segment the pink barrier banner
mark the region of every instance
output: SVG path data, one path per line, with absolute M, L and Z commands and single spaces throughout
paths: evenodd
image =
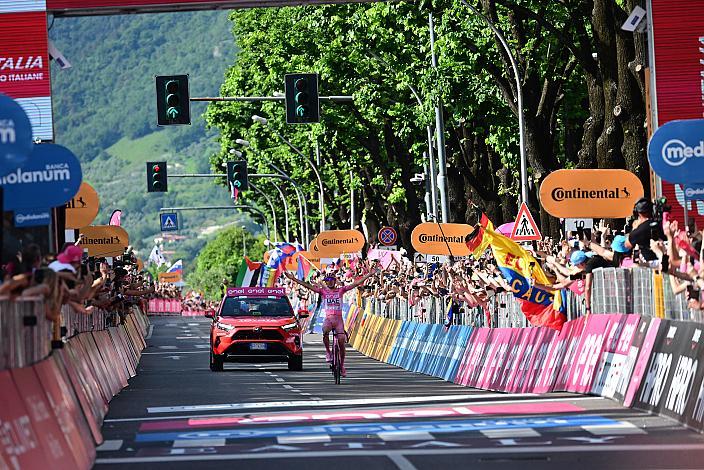
M 546 393 L 556 389 L 555 384 L 564 366 L 564 361 L 566 357 L 572 357 L 578 342 L 584 322 L 583 318 L 582 318 L 565 323 L 560 333 L 554 336 L 552 340 L 543 366 L 536 384 L 533 390 L 534 393 Z
M 571 366 L 566 385 L 565 390 L 580 393 L 585 393 L 590 392 L 598 361 L 604 349 L 605 341 L 608 332 L 608 328 L 612 315 L 592 315 L 588 317 L 574 356 L 574 360 L 567 361 Z
M 570 327 L 566 332 L 564 328 L 561 333 L 565 332 L 564 343 L 556 345 L 556 359 L 557 373 L 552 384 L 551 391 L 564 391 L 567 386 L 572 368 L 572 365 L 576 359 L 578 349 L 586 323 L 586 318 L 582 317 L 574 321 L 570 322 Z
M 483 374 L 484 377 L 482 381 L 480 387 L 492 390 L 502 390 L 505 385 L 505 379 L 510 371 L 511 364 L 506 363 L 515 337 L 517 339 L 520 335 L 520 330 L 509 328 L 492 329 L 488 359 L 485 363 L 480 379 Z
M 472 387 L 476 387 L 479 373 L 481 372 L 484 361 L 484 351 L 489 341 L 489 335 L 491 330 L 486 328 L 476 328 L 472 330 L 469 345 L 461 361 L 458 373 L 455 379 L 455 383 Z
M 522 393 L 533 392 L 537 381 L 546 361 L 548 352 L 553 340 L 558 335 L 555 330 L 547 328 L 531 328 L 522 330 L 522 334 L 517 362 L 511 367 L 512 373 L 505 391 Z
M 638 337 L 636 341 L 642 340 L 631 376 L 629 385 L 623 401 L 624 406 L 629 407 L 632 405 L 635 395 L 639 387 L 647 368 L 649 359 L 654 346 L 660 325 L 660 318 L 651 318 L 649 324 L 642 322 L 638 332 Z M 647 326 L 647 330 L 643 327 Z
M 627 388 L 633 364 L 629 362 L 630 349 L 641 318 L 637 315 L 609 315 L 610 319 L 607 336 L 590 393 L 614 399 L 618 390 L 623 395 Z

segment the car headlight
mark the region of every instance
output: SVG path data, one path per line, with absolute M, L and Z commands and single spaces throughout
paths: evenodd
M 216 326 L 217 328 L 226 331 L 230 331 L 235 329 L 235 327 L 234 326 L 218 322 L 217 321 Z
M 292 322 L 294 323 L 287 324 L 280 327 L 286 331 L 288 331 L 290 330 L 298 327 L 298 323 L 296 322 Z

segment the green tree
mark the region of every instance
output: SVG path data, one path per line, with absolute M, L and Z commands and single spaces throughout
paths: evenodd
M 219 299 L 221 295 L 221 286 L 224 279 L 230 284 L 234 284 L 239 272 L 244 255 L 243 246 L 243 239 L 247 249 L 247 256 L 253 260 L 261 260 L 265 249 L 263 236 L 254 237 L 248 232 L 239 227 L 230 227 L 219 232 L 215 238 L 206 244 L 199 254 L 195 261 L 195 268 L 186 277 L 186 282 L 191 289 L 203 292 L 208 299 Z

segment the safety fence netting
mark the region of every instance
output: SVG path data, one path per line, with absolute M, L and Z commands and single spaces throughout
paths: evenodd
M 617 401 L 623 405 L 668 416 L 700 432 L 704 430 L 704 360 L 703 323 L 674 320 L 631 314 L 594 314 L 567 321 L 561 331 L 545 328 L 491 328 L 455 325 L 430 324 L 384 317 L 376 309 L 377 302 L 359 300 L 347 306 L 346 324 L 352 346 L 363 354 L 414 372 L 430 375 L 465 386 L 502 392 L 523 393 L 572 392 L 606 397 Z
M 45 320 L 43 302 L 36 300 L 0 300 L 0 454 L 0 469 L 17 468 L 87 469 L 92 467 L 96 454 L 96 446 L 102 443 L 101 425 L 108 409 L 108 404 L 128 383 L 128 379 L 135 377 L 142 350 L 146 347 L 145 336 L 148 327 L 148 318 L 136 307 L 129 308 L 129 312 L 113 313 L 97 310 L 91 315 L 77 314 L 67 306 L 63 308 L 61 325 Z M 57 337 L 55 328 L 60 328 L 61 340 L 51 339 Z

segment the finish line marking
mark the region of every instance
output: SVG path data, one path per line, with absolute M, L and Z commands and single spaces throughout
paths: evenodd
M 314 406 L 361 405 L 400 403 L 411 403 L 452 401 L 461 400 L 468 400 L 479 397 L 486 398 L 493 398 L 504 397 L 508 398 L 535 397 L 539 395 L 533 393 L 521 394 L 489 393 L 491 394 L 474 395 L 468 394 L 424 396 L 393 398 L 342 399 L 317 401 Z M 147 413 L 167 413 L 196 411 L 213 411 L 266 408 L 282 408 L 312 406 L 310 401 L 280 401 L 275 402 L 234 403 L 226 404 L 176 406 L 166 407 L 147 407 Z
M 252 453 L 244 453 L 227 455 L 219 454 L 182 456 L 138 457 L 114 458 L 96 458 L 96 464 L 151 463 L 158 462 L 195 461 L 222 460 L 279 459 L 306 458 L 342 457 L 366 457 L 373 456 L 377 457 L 406 456 L 451 455 L 480 455 L 545 453 L 549 450 L 549 454 L 583 452 L 614 452 L 637 451 L 653 452 L 670 451 L 702 451 L 702 444 L 651 444 L 617 445 L 608 444 L 589 446 L 552 446 L 548 449 L 542 446 L 492 448 L 434 449 L 384 450 L 363 450 L 353 451 L 336 449 L 332 451 Z
M 604 397 L 592 396 L 580 396 L 576 397 L 558 398 L 550 399 L 542 398 L 507 400 L 489 400 L 485 401 L 481 400 L 464 401 L 454 404 L 455 406 L 470 405 L 512 404 L 515 403 L 540 403 L 546 401 L 551 402 L 580 401 L 595 400 L 604 401 Z M 175 416 L 144 417 L 105 419 L 104 422 L 128 422 L 151 421 L 173 420 L 184 419 L 230 417 L 235 417 L 242 416 L 242 414 L 232 413 L 215 413 L 213 414 L 179 415 Z M 317 397 L 312 397 L 304 402 L 308 408 L 312 408 L 317 407 L 321 400 Z M 343 407 L 335 410 L 340 411 L 359 411 L 352 408 Z M 392 403 L 401 404 L 407 403 L 403 400 L 399 400 Z M 376 408 L 372 407 L 364 409 L 373 412 Z M 311 394 L 307 392 L 301 392 L 302 395 Z M 475 397 L 481 397 L 487 395 L 476 395 Z M 287 413 L 285 410 L 277 413 Z M 273 415 L 278 412 L 272 412 Z M 504 396 L 503 393 L 498 395 Z

